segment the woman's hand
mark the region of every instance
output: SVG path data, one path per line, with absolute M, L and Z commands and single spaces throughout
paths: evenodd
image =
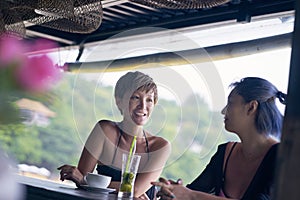
M 159 178 L 159 181 L 165 183 L 172 184 L 176 184 L 183 185 L 183 183 L 182 179 L 179 178 L 177 181 L 170 180 L 170 178 L 167 182 L 167 180 L 163 178 Z
M 175 198 L 175 195 L 173 194 L 174 186 L 173 188 L 172 183 L 175 184 L 176 182 L 171 180 L 167 180 L 163 178 L 159 178 L 159 182 L 151 182 L 151 184 L 156 186 L 157 187 L 159 191 L 157 193 L 157 197 L 160 197 L 162 199 Z
M 79 186 L 83 184 L 85 184 L 84 175 L 79 171 L 77 167 L 69 165 L 63 165 L 59 167 L 56 169 L 60 170 L 60 180 L 62 181 L 66 180 L 70 180 L 74 182 L 77 186 Z
M 187 188 L 183 186 L 183 183 L 181 179 L 176 180 L 178 181 L 167 180 L 163 178 L 159 178 L 159 182 L 152 182 L 151 184 L 156 186 L 160 188 L 160 189 L 157 194 L 157 197 L 160 197 L 161 200 L 168 200 L 176 198 L 177 199 L 189 199 L 190 190 Z

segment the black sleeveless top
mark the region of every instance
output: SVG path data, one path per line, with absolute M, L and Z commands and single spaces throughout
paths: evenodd
M 233 151 L 233 150 L 235 147 L 237 143 L 236 141 L 231 148 L 228 156 L 225 162 L 225 165 L 223 174 L 222 179 L 222 183 L 221 190 L 226 198 L 230 198 L 229 194 L 228 196 L 224 188 L 225 178 L 226 173 L 227 169 L 228 162 L 231 155 Z
M 100 174 L 106 175 L 112 177 L 112 181 L 116 181 L 120 182 L 121 180 L 121 169 L 117 169 L 117 168 L 113 166 L 114 162 L 115 162 L 115 158 L 117 151 L 121 138 L 122 135 L 124 134 L 122 130 L 117 126 L 119 129 L 119 137 L 115 150 L 111 165 L 110 166 L 106 165 L 97 165 L 97 167 L 96 169 L 99 175 Z M 155 196 L 155 186 L 152 186 L 146 193 L 150 200 L 153 200 Z M 148 156 L 148 160 L 149 158 L 149 151 L 148 140 L 144 131 L 144 135 L 146 142 L 146 149 Z
M 271 199 L 271 191 L 273 190 L 273 186 L 275 174 L 276 159 L 277 151 L 279 147 L 279 143 L 273 145 L 269 150 L 263 159 L 252 180 L 241 200 L 267 200 Z M 187 188 L 212 194 L 219 196 L 220 192 L 223 187 L 224 181 L 224 176 L 226 169 L 227 164 L 225 164 L 225 168 L 223 171 L 223 166 L 225 154 L 227 143 L 219 145 L 216 153 L 212 157 L 210 161 L 200 175 L 191 183 L 187 185 Z M 234 147 L 232 147 L 231 152 L 232 152 Z M 228 159 L 231 155 L 226 158 Z M 228 163 L 228 161 L 225 162 Z

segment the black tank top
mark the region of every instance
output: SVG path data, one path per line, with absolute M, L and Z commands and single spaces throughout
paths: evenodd
M 116 125 L 118 127 L 119 131 L 119 136 L 117 144 L 115 150 L 113 158 L 110 166 L 106 165 L 97 165 L 97 167 L 96 169 L 99 175 L 100 174 L 106 175 L 112 177 L 112 181 L 121 181 L 121 169 L 119 169 L 113 166 L 113 164 L 114 164 L 117 151 L 121 138 L 122 135 L 124 134 L 122 130 Z M 155 186 L 152 186 L 146 193 L 150 200 L 153 200 L 155 196 Z M 146 149 L 148 156 L 148 161 L 149 159 L 149 151 L 148 140 L 145 133 L 143 131 L 146 143 Z
M 231 148 L 228 156 L 225 162 L 225 164 L 222 180 L 222 185 L 221 189 L 226 198 L 230 198 L 229 194 L 228 196 L 224 188 L 225 178 L 225 176 L 226 172 L 229 159 L 233 151 L 233 150 L 235 147 L 237 143 L 236 141 Z

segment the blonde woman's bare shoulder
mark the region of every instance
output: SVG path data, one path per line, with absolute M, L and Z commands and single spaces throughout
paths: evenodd
M 103 128 L 111 128 L 116 126 L 116 122 L 104 119 L 99 121 L 98 120 L 98 124 Z
M 100 120 L 98 123 L 98 124 L 101 129 L 101 130 L 106 136 L 111 137 L 115 135 L 117 135 L 113 133 L 117 133 L 118 130 L 116 122 L 108 120 Z
M 171 145 L 169 141 L 161 137 L 157 136 L 154 136 L 152 135 L 148 137 L 148 140 L 151 151 L 154 151 L 159 150 L 163 148 L 170 148 Z

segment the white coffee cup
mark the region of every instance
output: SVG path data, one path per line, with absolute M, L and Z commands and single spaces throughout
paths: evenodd
M 103 188 L 107 188 L 111 181 L 111 177 L 99 174 L 92 173 L 88 173 L 85 178 L 86 181 L 88 185 L 92 187 Z

